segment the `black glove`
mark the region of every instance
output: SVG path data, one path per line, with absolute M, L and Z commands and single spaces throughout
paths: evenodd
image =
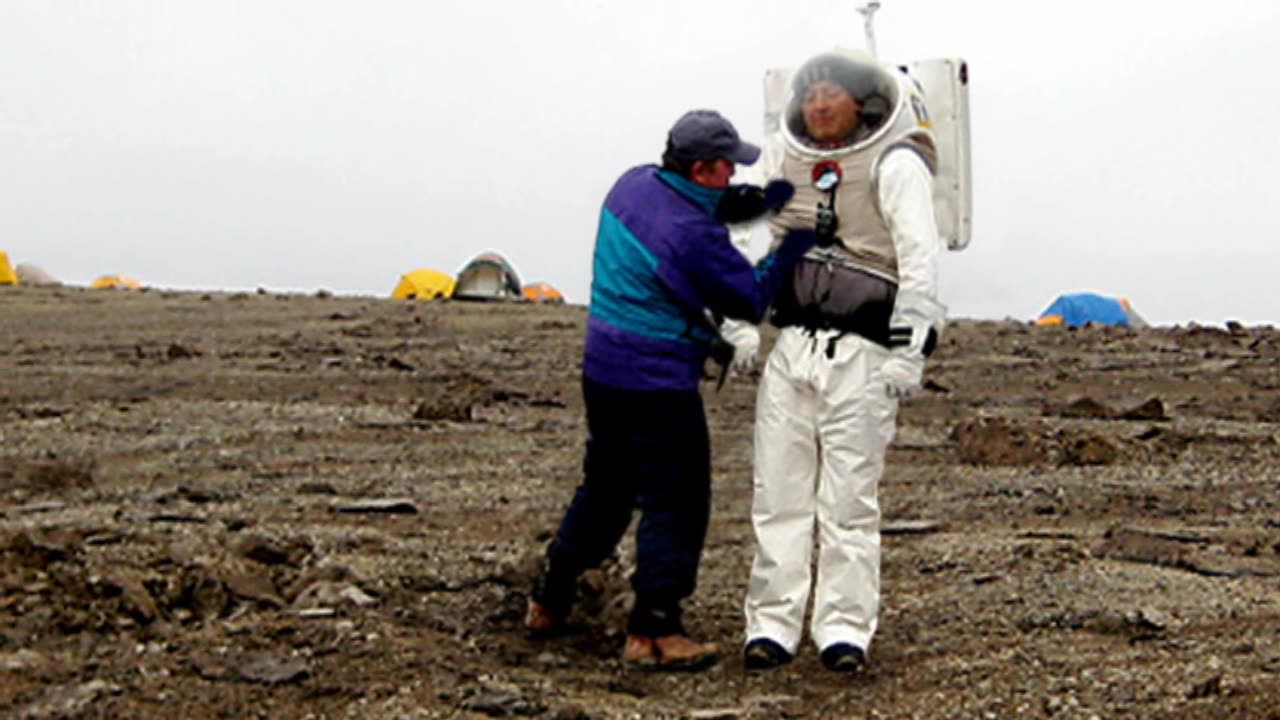
M 773 180 L 764 188 L 752 185 L 734 185 L 727 188 L 716 208 L 716 218 L 724 223 L 732 224 L 752 221 L 779 210 L 794 196 L 794 186 L 786 180 Z
M 839 220 L 833 208 L 819 205 L 816 215 L 815 230 L 818 238 L 815 244 L 821 248 L 828 248 L 840 242 L 836 234 L 839 224 Z

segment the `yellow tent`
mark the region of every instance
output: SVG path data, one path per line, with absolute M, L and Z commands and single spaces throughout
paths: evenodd
M 4 251 L 0 251 L 0 285 L 15 285 L 19 284 L 19 280 L 9 260 L 7 255 Z
M 93 281 L 90 285 L 90 289 L 137 289 L 141 288 L 141 284 L 138 280 L 122 275 L 104 275 Z
M 421 268 L 402 275 L 399 282 L 391 294 L 394 299 L 424 299 L 428 300 L 451 297 L 455 286 L 455 281 L 452 276 L 433 269 Z

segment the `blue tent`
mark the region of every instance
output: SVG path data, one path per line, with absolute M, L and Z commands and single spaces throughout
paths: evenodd
M 1044 310 L 1036 321 L 1038 325 L 1066 325 L 1072 327 L 1078 327 L 1089 323 L 1130 327 L 1144 327 L 1148 324 L 1132 309 L 1127 299 L 1108 297 L 1092 293 L 1062 294 Z

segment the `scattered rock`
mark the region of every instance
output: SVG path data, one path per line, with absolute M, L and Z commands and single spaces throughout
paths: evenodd
M 1132 528 L 1114 527 L 1107 531 L 1097 553 L 1101 556 L 1119 560 L 1175 567 L 1186 562 L 1187 550 L 1185 545 L 1179 541 L 1163 537 L 1147 531 Z
M 68 508 L 67 503 L 55 501 L 49 501 L 43 502 L 32 503 L 14 508 L 15 513 L 21 515 L 39 514 L 50 512 L 57 512 Z
M 390 358 L 385 360 L 385 366 L 393 370 L 404 372 L 412 372 L 416 371 L 415 366 L 400 359 L 395 357 Z
M 466 700 L 462 704 L 463 709 L 481 713 L 494 717 L 533 716 L 543 712 L 546 708 L 538 703 L 527 701 L 518 692 L 504 690 L 482 691 L 478 694 Z
M 1139 631 L 1156 632 L 1163 632 L 1171 622 L 1167 614 L 1153 608 L 1142 608 L 1125 614 L 1125 619 L 1128 624 Z
M 111 575 L 100 579 L 95 585 L 100 596 L 110 599 L 117 598 L 120 611 L 142 624 L 148 624 L 155 621 L 161 615 L 156 603 L 141 577 L 128 571 L 116 571 Z
M 19 565 L 39 570 L 45 570 L 52 564 L 66 561 L 80 552 L 81 539 L 75 533 L 61 532 L 55 530 L 41 533 L 25 531 L 8 538 L 0 547 L 4 552 L 12 553 Z
M 1093 435 L 1081 435 L 1069 439 L 1063 442 L 1063 463 L 1078 466 L 1085 466 L 1108 465 L 1116 462 L 1120 455 L 1119 449 L 1113 441 L 1107 438 Z
M 718 709 L 712 709 L 694 710 L 688 713 L 686 717 L 690 720 L 741 720 L 748 712 L 742 708 L 720 708 Z
M 97 679 L 78 685 L 51 689 L 44 701 L 28 707 L 22 717 L 34 720 L 74 717 L 80 717 L 91 705 L 104 696 L 121 694 L 123 690 L 120 686 Z
M 334 582 L 322 581 L 314 584 L 303 590 L 295 599 L 291 606 L 298 609 L 311 608 L 319 608 L 346 605 L 353 605 L 357 607 L 367 607 L 377 604 L 377 599 L 369 595 L 354 585 Z
M 1091 398 L 1083 397 L 1053 410 L 1053 414 L 1069 418 L 1091 418 L 1104 419 L 1111 418 L 1114 414 L 1113 410 L 1107 406 Z
M 1188 691 L 1187 695 L 1188 699 L 1201 699 L 1222 694 L 1222 684 L 1223 676 L 1218 674 L 1196 684 Z
M 803 714 L 801 698 L 790 695 L 760 695 L 746 698 L 745 703 L 751 717 L 763 720 L 774 720 L 781 717 L 799 717 Z
M 1243 559 L 1197 551 L 1195 546 L 1207 543 L 1207 539 L 1192 533 L 1161 533 L 1129 528 L 1111 528 L 1104 536 L 1104 540 L 1097 550 L 1098 555 L 1115 559 L 1175 568 L 1210 577 L 1239 577 L 1248 575 L 1260 577 L 1274 577 L 1277 572 L 1264 566 L 1258 566 Z
M 255 573 L 235 571 L 227 571 L 222 574 L 221 579 L 232 596 L 237 598 L 254 602 L 273 608 L 280 608 L 286 605 L 271 580 Z
M 181 484 L 174 491 L 173 498 L 197 504 L 203 504 L 213 502 L 221 501 L 222 499 L 218 494 L 207 489 L 185 484 Z M 166 496 L 163 501 L 170 500 Z
M 265 565 L 283 565 L 296 566 L 300 565 L 310 551 L 310 547 L 305 543 L 297 541 L 281 541 L 258 535 L 247 535 L 236 542 L 235 547 L 237 553 L 243 557 Z
M 1151 398 L 1144 402 L 1121 412 L 1117 417 L 1122 420 L 1139 421 L 1159 421 L 1168 420 L 1164 403 L 1158 398 Z
M 182 513 L 159 513 L 151 515 L 147 519 L 149 522 L 158 523 L 201 524 L 208 522 L 206 518 L 200 516 Z
M 569 704 L 553 708 L 545 718 L 545 720 L 595 720 L 596 716 L 589 713 L 579 705 L 573 704 Z
M 225 657 L 195 656 L 190 661 L 198 675 L 208 680 L 249 682 L 267 685 L 279 685 L 296 683 L 308 677 L 309 673 L 306 661 L 299 657 L 282 658 L 263 653 L 231 654 Z
M 0 670 L 12 672 L 30 672 L 44 665 L 46 661 L 43 655 L 25 648 L 11 653 L 0 653 Z
M 942 522 L 930 520 L 898 520 L 884 522 L 881 527 L 881 534 L 889 536 L 898 535 L 914 535 L 929 534 L 941 531 L 946 526 Z
M 473 420 L 474 414 L 474 405 L 469 398 L 465 399 L 451 398 L 447 396 L 420 403 L 414 410 L 412 418 L 417 421 L 445 421 L 465 423 Z
M 186 604 L 198 619 L 210 619 L 221 617 L 231 604 L 231 596 L 222 580 L 205 570 L 199 570 L 189 578 L 185 592 Z
M 288 591 L 288 597 L 293 598 L 296 605 L 296 600 L 301 593 L 315 584 L 324 582 L 338 584 L 354 584 L 358 579 L 354 572 L 346 566 L 335 564 L 328 564 L 311 568 L 303 573 L 292 582 Z
M 545 652 L 540 654 L 536 657 L 534 663 L 541 667 L 555 669 L 569 667 L 571 663 L 565 656 L 549 652 Z
M 196 358 L 202 354 L 198 351 L 175 342 L 170 344 L 166 351 L 165 355 L 169 361 L 175 360 Z
M 317 607 L 313 608 L 304 608 L 297 611 L 297 615 L 303 619 L 323 619 L 335 617 L 337 613 L 336 609 L 325 607 Z
M 235 667 L 240 679 L 267 685 L 277 685 L 294 683 L 304 679 L 309 675 L 306 661 L 301 657 L 279 658 L 264 654 L 250 654 L 240 659 Z
M 362 514 L 416 514 L 420 511 L 411 499 L 371 499 L 359 500 L 341 505 L 335 506 L 334 510 L 339 513 Z
M 942 394 L 951 394 L 951 389 L 931 379 L 926 379 L 921 387 L 928 392 Z
M 71 489 L 90 487 L 94 482 L 96 464 L 89 460 L 72 460 L 50 459 L 29 462 L 18 466 L 17 476 L 20 486 L 33 490 L 47 492 L 59 492 Z

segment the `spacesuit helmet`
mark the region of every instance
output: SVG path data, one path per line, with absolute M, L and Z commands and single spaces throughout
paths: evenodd
M 806 61 L 794 74 L 782 128 L 789 141 L 812 150 L 825 151 L 857 149 L 871 143 L 890 125 L 900 100 L 899 83 L 890 70 L 865 53 L 847 50 L 837 50 L 820 54 Z

